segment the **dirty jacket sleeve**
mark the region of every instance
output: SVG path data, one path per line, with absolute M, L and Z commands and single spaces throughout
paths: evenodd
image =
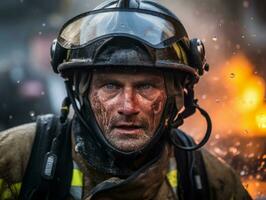
M 36 127 L 36 123 L 30 123 L 6 130 L 0 133 L 0 199 L 17 199 L 18 195 L 21 184 L 22 179 L 28 163 L 35 135 Z
M 223 161 L 224 160 L 219 159 L 204 149 L 202 152 L 205 165 L 209 182 L 209 186 L 211 198 L 209 199 L 222 200 L 250 200 L 252 199 L 248 193 L 242 185 L 239 177 L 235 171 L 227 164 Z

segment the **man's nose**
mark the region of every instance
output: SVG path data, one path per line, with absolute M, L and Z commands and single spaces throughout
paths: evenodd
M 139 112 L 139 108 L 138 103 L 137 101 L 133 90 L 129 88 L 130 89 L 125 89 L 123 96 L 122 98 L 121 96 L 121 101 L 122 101 L 120 105 L 121 105 L 118 110 L 118 112 L 119 114 L 128 116 L 133 115 L 137 115 Z

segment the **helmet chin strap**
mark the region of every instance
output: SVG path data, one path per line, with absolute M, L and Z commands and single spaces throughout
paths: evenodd
M 69 80 L 65 80 L 65 84 L 67 93 L 67 95 L 69 98 L 70 102 L 72 105 L 75 112 L 82 124 L 89 132 L 93 132 L 91 128 L 89 127 L 81 114 L 76 102 L 75 98 L 73 94 L 73 90 L 71 89 L 72 85 Z M 94 135 L 92 133 L 92 137 L 95 139 L 96 139 Z
M 212 124 L 211 119 L 208 113 L 197 104 L 197 99 L 194 99 L 194 92 L 193 88 L 189 88 L 191 89 L 188 89 L 184 96 L 185 100 L 185 110 L 181 113 L 178 115 L 177 119 L 172 121 L 170 125 L 171 127 L 176 129 L 183 124 L 185 118 L 189 117 L 190 116 L 196 112 L 196 109 L 198 109 L 200 113 L 205 119 L 207 123 L 207 129 L 205 135 L 201 141 L 196 145 L 192 146 L 183 146 L 179 144 L 178 139 L 178 135 L 175 131 L 171 131 L 170 135 L 170 139 L 173 144 L 178 148 L 182 150 L 189 151 L 194 151 L 200 148 L 206 144 L 210 137 L 212 129 Z
M 194 92 L 193 88 L 189 88 L 185 94 L 184 99 L 185 97 L 185 110 L 181 113 L 178 116 L 176 120 L 171 120 L 169 124 L 171 128 L 176 128 L 183 124 L 184 119 L 190 116 L 195 113 L 196 109 L 198 109 L 203 117 L 204 117 L 207 123 L 207 129 L 204 137 L 201 141 L 201 142 L 196 145 L 192 146 L 183 146 L 178 143 L 178 138 L 179 136 L 174 131 L 170 131 L 169 135 L 170 139 L 173 144 L 173 145 L 182 150 L 191 151 L 197 150 L 206 144 L 210 137 L 212 129 L 212 124 L 211 119 L 208 113 L 197 104 L 197 100 L 195 99 L 194 98 Z M 71 88 L 72 86 L 69 80 L 65 81 L 68 96 L 73 107 L 79 119 L 82 124 L 90 133 L 94 132 L 90 126 L 88 126 L 88 125 L 81 113 L 76 103 L 73 90 Z M 117 152 L 122 155 L 128 156 L 132 156 L 136 152 L 125 152 L 115 149 L 114 148 L 114 147 L 107 143 L 108 147 L 115 152 Z M 91 135 L 96 142 L 97 140 L 96 135 L 92 134 Z M 98 145 L 102 146 L 101 143 L 97 142 Z

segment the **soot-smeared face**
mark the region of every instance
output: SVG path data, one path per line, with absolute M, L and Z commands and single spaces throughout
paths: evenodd
M 106 139 L 116 148 L 123 151 L 133 151 L 141 148 L 150 141 L 156 130 L 160 122 L 160 119 L 163 112 L 167 97 L 165 87 L 163 74 L 161 72 L 149 71 L 128 72 L 114 71 L 116 72 L 94 71 L 92 76 L 90 92 L 89 93 L 89 99 L 97 121 Z

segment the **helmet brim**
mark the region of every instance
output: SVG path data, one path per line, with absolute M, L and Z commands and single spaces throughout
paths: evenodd
M 147 63 L 139 64 L 115 64 L 101 63 L 93 63 L 86 61 L 88 60 L 80 61 L 74 60 L 72 61 L 66 62 L 59 65 L 58 69 L 62 76 L 62 77 L 67 78 L 73 75 L 73 71 L 74 72 L 78 70 L 83 71 L 89 71 L 97 69 L 102 69 L 106 68 L 115 69 L 120 69 L 125 70 L 134 68 L 139 69 L 169 70 L 171 71 L 172 70 L 176 72 L 174 73 L 184 73 L 190 76 L 192 81 L 195 83 L 199 80 L 199 76 L 196 70 L 193 68 L 187 65 L 178 63 L 170 62 L 157 62 L 154 64 Z

